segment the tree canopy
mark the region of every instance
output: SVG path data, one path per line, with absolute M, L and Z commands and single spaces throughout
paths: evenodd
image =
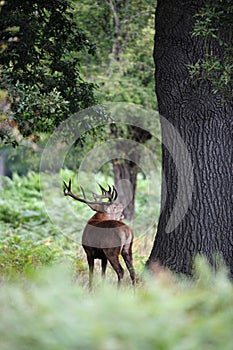
M 128 1 L 122 0 L 114 1 L 110 0 L 100 1 L 95 1 L 87 0 L 83 2 L 74 1 L 75 7 L 80 25 L 90 38 L 92 42 L 96 44 L 96 55 L 82 61 L 82 66 L 85 76 L 88 76 L 90 80 L 98 84 L 97 97 L 100 102 L 130 102 L 142 105 L 148 108 L 156 109 L 157 106 L 154 91 L 154 66 L 152 54 L 154 27 L 154 1 L 150 0 L 142 1 L 143 0 Z
M 93 48 L 83 31 L 78 26 L 77 21 L 74 17 L 71 2 L 67 0 L 35 1 L 23 1 L 8 0 L 2 7 L 0 15 L 0 22 L 2 30 L 0 34 L 0 38 L 2 45 L 2 52 L 0 56 L 1 78 L 1 88 L 8 91 L 8 98 L 13 114 L 13 118 L 17 123 L 23 136 L 38 131 L 49 132 L 72 113 L 73 113 L 94 103 L 94 84 L 84 80 L 80 73 L 80 57 L 83 53 L 93 54 Z
M 206 51 L 206 55 L 190 67 L 191 74 L 194 79 L 209 80 L 213 83 L 213 92 L 216 94 L 221 94 L 224 100 L 228 100 L 232 99 L 233 83 L 233 5 L 231 0 L 218 0 L 216 1 L 207 1 L 206 5 L 201 8 L 195 15 L 195 19 L 196 19 L 193 31 L 193 36 L 203 38 Z

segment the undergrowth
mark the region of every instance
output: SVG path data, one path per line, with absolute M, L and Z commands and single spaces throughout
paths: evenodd
M 151 277 L 135 288 L 125 286 L 119 290 L 111 284 L 107 283 L 99 285 L 90 293 L 83 285 L 82 277 L 78 276 L 75 283 L 72 278 L 72 270 L 69 265 L 58 265 L 52 268 L 41 269 L 35 273 L 28 274 L 27 279 L 3 284 L 0 289 L 0 310 L 1 314 L 0 333 L 0 346 L 1 350 L 15 349 L 20 350 L 39 350 L 43 349 L 54 350 L 74 349 L 99 350 L 138 350 L 145 349 L 149 350 L 160 349 L 177 350 L 218 349 L 232 350 L 233 298 L 233 289 L 224 272 L 213 275 L 205 264 L 201 263 L 198 269 L 195 281 L 185 281 L 173 280 L 168 286 L 155 277 Z

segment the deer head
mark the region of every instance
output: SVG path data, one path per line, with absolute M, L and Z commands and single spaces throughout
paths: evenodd
M 92 192 L 92 194 L 94 201 L 87 200 L 86 195 L 82 187 L 80 186 L 83 198 L 73 194 L 71 187 L 71 180 L 70 178 L 68 185 L 64 182 L 64 195 L 72 197 L 74 199 L 86 204 L 94 211 L 105 214 L 112 220 L 121 220 L 124 218 L 123 214 L 124 206 L 120 203 L 116 201 L 118 196 L 117 192 L 114 186 L 108 186 L 108 190 L 104 189 L 100 184 L 99 186 L 101 190 L 101 195 Z M 108 198 L 108 201 L 103 201 Z

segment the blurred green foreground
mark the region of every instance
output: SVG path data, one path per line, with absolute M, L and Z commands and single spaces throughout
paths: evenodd
M 0 350 L 23 350 L 36 350 L 47 349 L 51 350 L 80 349 L 106 350 L 145 349 L 191 349 L 232 349 L 233 301 L 233 293 L 232 286 L 223 273 L 213 276 L 203 263 L 199 262 L 199 271 L 196 282 L 162 283 L 153 276 L 134 290 L 127 286 L 118 291 L 114 285 L 105 284 L 100 286 L 90 293 L 77 281 L 73 284 L 69 268 L 63 266 L 41 270 L 35 274 L 16 282 L 9 282 L 2 285 L 0 291 L 0 310 L 1 314 L 0 333 Z

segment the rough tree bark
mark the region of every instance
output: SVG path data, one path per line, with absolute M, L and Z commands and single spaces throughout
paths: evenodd
M 135 205 L 135 197 L 137 184 L 138 164 L 140 164 L 140 151 L 133 145 L 131 149 L 128 143 L 125 150 L 124 143 L 119 142 L 117 146 L 119 153 L 120 158 L 112 161 L 113 166 L 114 182 L 115 186 L 117 190 L 120 202 L 124 204 L 125 208 L 123 213 L 125 218 L 130 221 L 133 221 L 134 217 Z M 153 136 L 147 131 L 135 126 L 129 125 L 127 128 L 127 134 L 130 138 L 138 143 L 143 144 Z M 112 133 L 117 137 L 121 137 L 121 130 L 118 128 L 112 128 Z
M 137 182 L 137 177 L 138 171 L 137 166 L 134 162 L 126 160 L 127 159 L 114 159 L 112 163 L 113 163 L 114 183 L 118 193 L 119 197 L 119 201 L 124 204 L 126 201 L 126 205 L 123 213 L 125 218 L 130 221 L 132 221 L 134 217 L 135 203 L 135 197 Z M 119 184 L 122 180 L 126 180 L 127 182 L 131 184 L 131 188 L 132 192 L 130 191 L 131 198 L 126 198 L 125 191 L 126 193 L 124 186 L 119 186 Z
M 162 208 L 153 248 L 146 265 L 152 268 L 154 261 L 178 273 L 192 274 L 193 259 L 197 254 L 204 255 L 210 263 L 215 264 L 216 253 L 221 256 L 229 269 L 231 276 L 233 276 L 232 188 L 232 119 L 233 111 L 232 102 L 222 105 L 220 96 L 212 95 L 210 82 L 193 81 L 190 77 L 187 65 L 195 63 L 199 58 L 204 57 L 206 50 L 205 43 L 199 38 L 195 38 L 191 35 L 194 22 L 193 15 L 205 5 L 205 1 L 181 0 L 158 0 L 156 19 L 156 31 L 154 56 L 156 68 L 156 90 L 160 114 L 171 124 L 175 127 L 185 143 L 190 156 L 193 168 L 193 179 L 192 198 L 183 220 L 170 232 L 166 229 L 174 207 L 177 203 L 178 183 L 178 167 L 185 175 L 187 165 L 182 154 L 177 156 L 176 162 L 163 144 L 162 161 L 164 178 L 162 185 Z M 169 143 L 174 155 L 180 151 L 178 140 L 169 134 L 169 128 L 162 123 L 162 137 Z M 212 45 L 212 49 L 219 52 L 221 48 Z M 185 185 L 183 189 L 184 199 L 187 194 Z M 180 211 L 182 211 L 182 203 L 180 203 Z

